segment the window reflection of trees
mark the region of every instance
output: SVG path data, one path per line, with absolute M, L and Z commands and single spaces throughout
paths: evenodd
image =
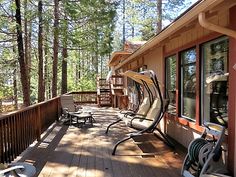
M 188 50 L 181 53 L 182 69 L 182 75 L 181 77 L 182 81 L 181 88 L 183 97 L 181 99 L 181 115 L 191 119 L 195 119 L 195 115 L 196 93 L 196 52 L 194 48 L 189 50 Z
M 166 59 L 166 88 L 168 96 L 170 100 L 170 103 L 168 108 L 168 112 L 172 114 L 176 114 L 176 56 L 174 55 L 167 58 Z
M 226 37 L 221 38 L 217 39 L 204 44 L 203 47 L 203 66 L 204 70 L 203 74 L 205 82 L 203 92 L 203 121 L 208 121 L 221 124 L 227 127 L 228 117 L 228 74 L 229 76 L 228 69 L 228 41 Z

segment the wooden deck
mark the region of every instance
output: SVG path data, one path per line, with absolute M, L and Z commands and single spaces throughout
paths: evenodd
M 116 119 L 116 110 L 109 108 L 97 108 L 93 115 L 96 121 L 93 126 L 87 125 L 83 127 L 66 126 L 56 122 L 43 136 L 41 142 L 37 142 L 26 150 L 17 160 L 33 163 L 37 170 L 37 176 L 46 177 L 64 177 L 68 176 L 89 177 L 171 177 L 175 177 L 180 176 L 180 172 L 183 160 L 183 154 L 180 152 L 175 152 L 165 145 L 163 142 L 152 135 L 145 135 L 128 141 L 118 146 L 116 156 L 112 156 L 111 153 L 114 143 L 131 130 L 121 123 L 111 128 L 107 136 L 104 134 L 105 130 L 108 124 Z

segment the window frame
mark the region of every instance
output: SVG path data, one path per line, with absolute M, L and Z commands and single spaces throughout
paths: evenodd
M 168 104 L 174 107 L 175 107 L 175 112 L 170 112 L 172 111 L 167 110 L 168 113 L 172 115 L 177 115 L 178 111 L 177 110 L 177 92 L 176 94 L 177 90 L 177 73 L 178 65 L 177 58 L 178 60 L 177 54 L 174 54 L 170 55 L 166 57 L 165 58 L 165 94 L 166 98 L 170 99 L 169 95 L 169 90 L 167 84 L 168 83 L 170 83 L 166 81 L 168 80 L 166 79 L 170 79 L 168 77 L 167 71 L 171 71 L 168 69 L 171 69 L 166 67 L 169 66 L 169 62 L 168 64 L 169 59 L 174 59 L 175 61 L 176 68 L 175 71 L 176 78 L 175 79 L 175 103 L 173 104 L 171 104 L 171 100 L 170 100 L 170 104 Z M 169 82 L 171 83 L 171 81 Z
M 206 120 L 205 118 L 204 107 L 205 109 L 204 105 L 206 104 L 204 100 L 205 90 L 204 86 L 205 82 L 205 78 L 204 78 L 206 73 L 204 73 L 205 71 L 205 60 L 208 60 L 204 58 L 204 45 L 211 43 L 213 44 L 215 40 L 216 41 L 222 41 L 227 40 L 228 44 L 227 55 L 227 70 L 229 74 L 229 38 L 226 36 L 219 36 L 219 37 L 206 41 L 203 42 L 199 44 L 200 51 L 200 55 L 199 59 L 201 63 L 200 74 L 201 79 L 200 88 L 201 88 L 200 95 L 201 100 L 200 105 L 201 110 L 200 113 L 200 121 L 202 122 L 201 126 Z M 228 79 L 228 85 L 229 83 L 229 77 Z M 229 116 L 229 111 L 228 113 L 228 118 Z M 229 101 L 228 99 L 228 103 L 229 105 Z
M 185 115 L 184 114 L 184 81 L 184 67 L 193 66 L 195 67 L 195 78 L 197 79 L 196 75 L 197 71 L 197 62 L 198 58 L 197 53 L 197 47 L 195 46 L 179 51 L 178 54 L 179 52 L 179 57 L 180 63 L 178 67 L 179 67 L 179 70 L 180 74 L 178 79 L 179 79 L 180 96 L 179 103 L 179 116 L 189 121 L 196 122 L 197 117 L 196 114 L 197 114 L 196 109 L 197 101 L 196 103 L 197 98 L 196 88 L 195 89 L 195 101 L 194 105 L 195 113 L 194 117 L 189 117 Z M 195 61 L 193 62 L 185 63 L 184 65 L 182 55 L 185 51 L 186 52 L 191 50 L 194 50 L 195 52 Z

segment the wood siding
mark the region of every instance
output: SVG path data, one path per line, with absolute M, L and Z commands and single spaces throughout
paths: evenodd
M 191 27 L 184 27 L 183 29 L 179 30 L 178 34 L 179 35 L 175 34 L 176 37 L 174 37 L 166 43 L 164 44 L 165 48 L 165 53 L 171 53 L 171 52 L 188 44 L 196 42 L 196 41 L 205 37 L 212 33 L 212 32 L 200 26 L 200 25 L 198 22 L 194 21 L 193 24 L 189 24 L 187 25 Z M 228 10 L 224 10 L 218 12 L 218 16 L 217 13 L 211 17 L 207 19 L 209 21 L 217 25 L 220 25 L 225 27 L 229 25 L 229 14 Z
M 229 54 L 229 74 L 230 72 L 229 81 L 229 95 L 233 95 L 229 97 L 229 128 L 228 128 L 230 133 L 229 134 L 229 160 L 229 169 L 234 172 L 234 175 L 236 175 L 236 151 L 235 153 L 236 142 L 235 138 L 236 132 L 236 120 L 235 122 L 236 114 L 236 92 L 235 94 L 236 86 L 236 81 L 235 83 L 236 77 L 236 67 L 235 69 L 236 63 L 236 39 L 230 38 L 229 41 L 229 49 L 230 47 Z M 236 17 L 235 19 L 236 13 L 236 6 L 235 6 L 231 9 L 230 10 L 230 28 L 236 30 Z
M 200 97 L 201 69 L 201 55 L 200 51 L 201 45 L 206 42 L 217 38 L 224 35 L 201 27 L 197 18 L 186 24 L 182 28 L 178 28 L 174 34 L 168 36 L 153 47 L 153 46 L 146 50 L 134 59 L 144 58 L 144 63 L 148 69 L 154 70 L 157 74 L 161 82 L 164 83 L 165 69 L 165 57 L 176 54 L 177 60 L 177 64 L 179 64 L 179 52 L 192 47 L 196 47 L 197 53 L 197 70 L 196 74 L 198 75 L 197 82 L 198 92 L 197 90 L 196 109 L 196 122 L 192 122 L 180 117 L 170 115 L 166 116 L 166 123 L 163 128 L 172 137 L 186 147 L 187 147 L 192 140 L 200 135 L 203 128 L 200 121 L 201 117 Z M 236 173 L 236 155 L 235 150 L 236 144 L 235 140 L 236 128 L 236 123 L 235 119 L 236 115 L 236 93 L 235 95 L 236 86 L 235 82 L 236 76 L 236 69 L 231 68 L 236 65 L 236 39 L 231 38 L 229 37 L 229 110 L 229 128 L 228 130 L 229 134 L 227 138 L 228 144 L 228 150 L 229 156 L 228 162 L 230 171 L 235 175 Z M 236 30 L 236 23 L 235 19 L 236 13 L 236 7 L 232 0 L 227 2 L 223 2 L 214 8 L 206 12 L 207 21 L 220 26 Z M 179 90 L 179 82 L 177 82 L 176 91 L 177 98 L 181 97 Z M 177 75 L 179 78 L 179 72 L 177 68 Z M 179 99 L 176 99 L 177 103 L 179 103 Z M 132 69 L 130 66 L 126 69 Z M 179 108 L 179 104 L 177 106 L 177 111 Z

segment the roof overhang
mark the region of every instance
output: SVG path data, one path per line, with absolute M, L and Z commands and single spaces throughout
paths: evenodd
M 123 62 L 115 66 L 115 70 L 119 69 L 120 68 L 132 60 L 141 55 L 142 55 L 149 50 L 152 50 L 155 46 L 160 45 L 162 41 L 169 38 L 170 36 L 174 34 L 179 30 L 191 22 L 197 19 L 200 12 L 206 12 L 210 10 L 221 3 L 225 1 L 223 0 L 202 0 L 200 1 L 199 1 L 194 5 L 187 11 L 177 19 L 164 29 L 158 34 L 154 37 L 152 38 L 148 41 L 136 51 L 131 55 Z M 234 0 L 229 0 L 232 1 Z
M 138 73 L 139 72 L 135 72 L 133 71 L 129 70 L 121 74 L 122 75 L 130 78 L 140 84 L 143 85 L 143 81 L 144 82 L 149 85 L 154 85 L 154 84 L 150 77 L 146 75 Z
M 117 52 L 113 52 L 110 60 L 109 61 L 108 65 L 110 66 L 114 66 L 118 64 L 122 61 L 123 61 L 127 58 L 132 54 L 131 52 L 123 51 L 115 51 Z

